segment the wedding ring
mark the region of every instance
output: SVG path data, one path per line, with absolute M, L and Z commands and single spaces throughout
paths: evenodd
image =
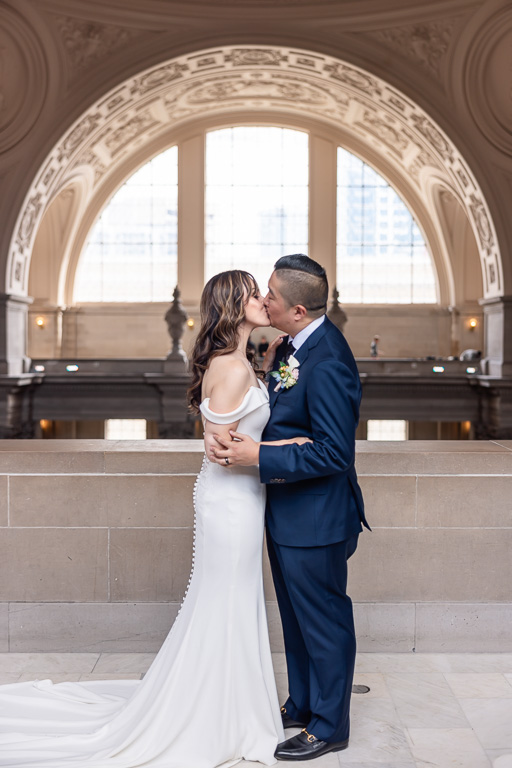
M 225 464 L 228 465 L 229 465 L 230 461 L 229 463 L 229 458 L 227 457 L 225 457 Z

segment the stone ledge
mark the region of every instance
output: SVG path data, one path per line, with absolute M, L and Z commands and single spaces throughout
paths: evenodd
M 199 472 L 203 456 L 203 444 L 201 440 L 148 440 L 144 441 L 72 440 L 0 440 L 0 475 L 5 474 L 191 474 Z M 512 441 L 411 441 L 381 442 L 357 441 L 356 466 L 361 475 L 480 475 L 512 475 Z

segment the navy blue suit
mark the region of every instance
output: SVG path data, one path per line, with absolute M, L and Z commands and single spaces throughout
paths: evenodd
M 268 549 L 284 631 L 290 695 L 284 706 L 292 718 L 308 723 L 308 731 L 320 739 L 331 742 L 343 741 L 349 736 L 349 708 L 355 658 L 355 636 L 351 599 L 346 595 L 347 561 L 356 549 L 358 537 L 363 525 L 369 528 L 365 518 L 363 501 L 354 466 L 355 452 L 355 431 L 358 422 L 361 387 L 355 361 L 344 335 L 326 318 L 294 355 L 300 364 L 298 381 L 293 387 L 275 392 L 275 380 L 271 377 L 269 388 L 271 415 L 262 437 L 266 441 L 302 436 L 310 437 L 314 443 L 282 446 L 261 446 L 259 459 L 260 479 L 267 484 L 266 524 Z M 278 368 L 286 346 L 284 341 L 277 351 L 274 369 Z

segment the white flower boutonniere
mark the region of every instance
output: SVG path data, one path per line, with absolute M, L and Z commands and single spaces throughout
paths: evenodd
M 279 369 L 270 373 L 271 376 L 277 380 L 277 384 L 273 390 L 277 392 L 282 387 L 287 390 L 296 384 L 299 377 L 299 361 L 291 354 L 287 365 L 285 362 L 281 361 L 279 365 Z

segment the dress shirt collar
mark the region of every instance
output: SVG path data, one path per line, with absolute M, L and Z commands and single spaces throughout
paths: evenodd
M 296 334 L 293 338 L 290 335 L 287 340 L 292 343 L 296 351 L 300 348 L 311 334 L 323 323 L 325 318 L 325 314 L 317 318 Z

